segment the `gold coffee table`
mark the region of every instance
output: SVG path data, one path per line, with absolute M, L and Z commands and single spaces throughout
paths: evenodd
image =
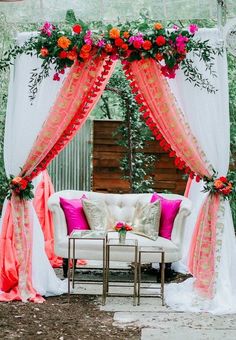
M 133 291 L 133 302 L 134 306 L 136 305 L 137 291 L 137 277 L 138 261 L 137 263 L 138 255 L 138 241 L 135 239 L 127 239 L 121 243 L 120 243 L 119 239 L 116 239 L 112 238 L 107 241 L 106 248 L 106 275 L 105 282 L 106 280 L 105 300 L 107 296 L 130 296 L 126 294 L 123 294 L 109 293 L 109 282 L 110 260 L 110 256 L 111 248 L 116 247 L 120 247 L 119 251 L 122 251 L 122 248 L 127 248 L 125 247 L 133 248 L 134 257 L 133 258 L 134 270 Z M 120 284 L 114 285 L 111 286 L 115 287 L 128 287 L 127 285 L 123 285 L 119 283 Z
M 103 251 L 103 283 L 102 298 L 102 302 L 103 306 L 105 304 L 106 286 L 106 252 L 107 235 L 107 231 L 85 230 L 81 230 L 83 231 L 74 231 L 68 238 L 68 260 L 69 264 L 68 269 L 68 303 L 70 300 L 70 289 L 71 291 L 70 282 L 72 281 L 72 288 L 74 288 L 74 279 L 75 263 L 74 263 L 76 258 L 75 253 L 75 246 L 77 241 L 83 242 L 83 241 L 87 240 L 91 240 L 95 241 L 97 240 L 101 240 L 103 244 L 102 253 Z M 72 258 L 72 280 L 71 278 L 70 258 L 71 260 Z M 72 251 L 72 257 L 71 254 L 71 249 Z
M 142 295 L 148 297 L 154 296 L 159 297 L 162 299 L 162 306 L 164 306 L 164 292 L 165 272 L 165 254 L 164 249 L 156 246 L 141 246 L 138 251 L 139 256 L 138 257 L 138 305 L 140 305 L 140 289 L 142 288 L 149 289 L 154 289 L 153 287 L 143 286 L 141 287 L 141 271 L 142 259 L 142 255 L 147 254 L 159 254 L 161 257 L 160 266 L 161 264 L 161 288 L 156 288 L 161 290 L 159 294 L 147 295 L 148 294 Z M 160 261 L 155 261 L 158 262 Z

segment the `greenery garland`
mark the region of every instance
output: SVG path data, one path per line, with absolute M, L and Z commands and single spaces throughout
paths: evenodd
M 53 78 L 56 82 L 60 80 L 60 74 L 64 73 L 66 68 L 72 66 L 75 60 L 83 62 L 92 56 L 108 55 L 113 59 L 119 58 L 130 62 L 144 58 L 154 58 L 160 65 L 162 73 L 165 77 L 174 78 L 177 70 L 181 67 L 187 80 L 194 83 L 194 86 L 204 88 L 211 93 L 216 91 L 208 79 L 204 77 L 194 65 L 192 58 L 186 58 L 189 52 L 198 56 L 201 61 L 205 63 L 206 70 L 209 70 L 212 75 L 216 76 L 212 68 L 214 56 L 222 52 L 218 49 L 210 46 L 209 41 L 193 38 L 198 28 L 194 23 L 189 25 L 188 29 L 183 29 L 176 25 L 170 28 L 166 28 L 159 22 L 153 24 L 144 19 L 123 24 L 100 26 L 90 29 L 89 25 L 79 20 L 71 26 L 66 25 L 63 29 L 46 21 L 40 29 L 38 35 L 34 36 L 27 40 L 23 46 L 14 46 L 6 52 L 0 62 L 0 71 L 6 70 L 16 56 L 24 53 L 30 55 L 35 55 L 42 59 L 41 70 L 33 69 L 29 85 L 31 101 L 35 98 L 40 83 L 44 78 L 49 76 L 49 72 L 52 67 L 56 71 Z

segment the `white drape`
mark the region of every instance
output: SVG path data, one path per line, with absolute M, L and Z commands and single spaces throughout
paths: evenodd
M 62 81 L 58 82 L 52 80 L 53 72 L 51 76 L 43 81 L 39 88 L 39 91 L 32 105 L 29 99 L 29 89 L 28 85 L 32 69 L 40 66 L 40 60 L 35 57 L 23 55 L 15 60 L 14 65 L 11 70 L 8 97 L 8 104 L 6 118 L 4 149 L 4 160 L 6 172 L 8 176 L 11 174 L 18 175 L 24 163 L 50 109 L 55 100 L 58 91 L 62 84 Z M 41 227 L 32 204 L 31 208 L 33 216 L 33 240 L 32 263 L 32 279 L 33 287 L 42 295 L 57 295 L 66 292 L 66 282 L 63 282 L 57 278 L 44 250 L 44 239 Z M 17 43 L 22 44 L 32 34 L 28 33 L 20 33 L 17 38 Z M 33 182 L 36 187 L 40 179 L 40 174 Z
M 200 90 L 184 80 L 183 72 L 178 72 L 176 79 L 169 81 L 172 90 L 184 112 L 194 134 L 214 169 L 218 172 L 219 176 L 225 176 L 228 172 L 230 149 L 230 130 L 229 113 L 228 90 L 227 63 L 226 54 L 224 51 L 223 57 L 217 55 L 214 65 L 217 77 L 213 79 L 205 70 L 201 62 L 194 58 L 195 64 L 201 71 L 205 77 L 209 76 L 210 81 L 218 91 L 214 94 L 209 94 L 204 90 Z M 221 257 L 217 282 L 216 287 L 216 293 L 215 298 L 211 301 L 201 300 L 193 293 L 193 278 L 181 284 L 173 284 L 168 286 L 167 293 L 167 303 L 172 307 L 179 310 L 183 310 L 198 311 L 203 310 L 215 313 L 229 313 L 236 312 L 236 243 L 232 218 L 230 207 L 228 201 L 225 201 L 225 212 L 223 220 L 224 225 L 224 229 L 222 241 Z M 189 247 L 197 216 L 206 194 L 202 193 L 202 184 L 193 181 L 190 190 L 189 197 L 193 204 L 193 211 L 187 220 L 183 246 L 183 260 L 177 267 L 182 270 L 186 268 Z M 218 29 L 206 29 L 201 31 L 197 34 L 204 40 L 209 40 L 212 45 L 218 45 L 222 44 L 222 39 Z

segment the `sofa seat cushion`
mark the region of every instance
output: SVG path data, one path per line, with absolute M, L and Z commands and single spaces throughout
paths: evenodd
M 127 232 L 127 239 L 138 239 L 138 246 L 155 246 L 164 248 L 166 252 L 165 262 L 173 262 L 178 261 L 181 257 L 180 251 L 176 245 L 171 241 L 161 237 L 159 237 L 154 241 L 146 237 L 141 236 L 131 232 Z M 76 240 L 76 259 L 97 260 L 102 260 L 102 246 L 103 242 L 99 240 Z M 111 247 L 110 259 L 111 261 L 128 262 L 134 261 L 134 255 L 133 248 L 125 247 Z M 55 253 L 66 258 L 68 257 L 68 238 L 55 245 Z M 142 259 L 143 263 L 157 262 L 161 262 L 161 256 L 154 254 L 143 254 Z M 118 232 L 108 232 L 108 238 L 114 238 L 118 239 Z

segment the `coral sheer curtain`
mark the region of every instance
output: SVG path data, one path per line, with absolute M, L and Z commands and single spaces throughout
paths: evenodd
M 153 59 L 147 59 L 123 65 L 128 78 L 131 82 L 132 91 L 139 104 L 142 103 L 142 112 L 147 124 L 151 129 L 156 137 L 158 132 L 161 136 L 160 144 L 167 145 L 174 151 L 175 155 L 183 164 L 191 169 L 198 177 L 211 177 L 212 173 L 212 168 L 205 156 L 191 130 L 173 95 L 172 94 L 166 79 L 162 76 L 159 65 Z M 208 195 L 200 211 L 192 240 L 189 261 L 189 269 L 195 278 L 195 288 L 201 295 L 208 298 L 212 298 L 214 293 L 215 275 L 215 254 L 217 213 L 220 207 L 220 199 L 218 195 Z
M 50 162 L 65 146 L 73 137 L 79 128 L 80 128 L 99 99 L 113 70 L 115 63 L 105 57 L 101 57 L 97 58 L 91 57 L 87 62 L 83 63 L 76 62 L 71 69 L 43 126 L 33 146 L 20 174 L 31 180 L 47 167 Z M 0 295 L 0 301 L 7 301 L 16 300 L 42 302 L 43 298 L 37 293 L 32 284 L 32 217 L 30 211 L 30 206 L 31 202 L 19 199 L 13 191 L 11 199 L 8 203 L 3 218 L 2 229 L 0 241 L 0 289 L 2 292 Z
M 45 250 L 48 258 L 53 268 L 54 267 L 60 267 L 62 264 L 62 259 L 56 256 L 54 252 L 54 234 L 53 217 L 47 206 L 47 202 L 49 198 L 54 192 L 54 188 L 47 170 L 46 170 L 41 173 L 42 175 L 39 183 L 37 184 L 35 192 L 33 201 L 33 205 L 39 220 L 42 230 L 44 237 Z

